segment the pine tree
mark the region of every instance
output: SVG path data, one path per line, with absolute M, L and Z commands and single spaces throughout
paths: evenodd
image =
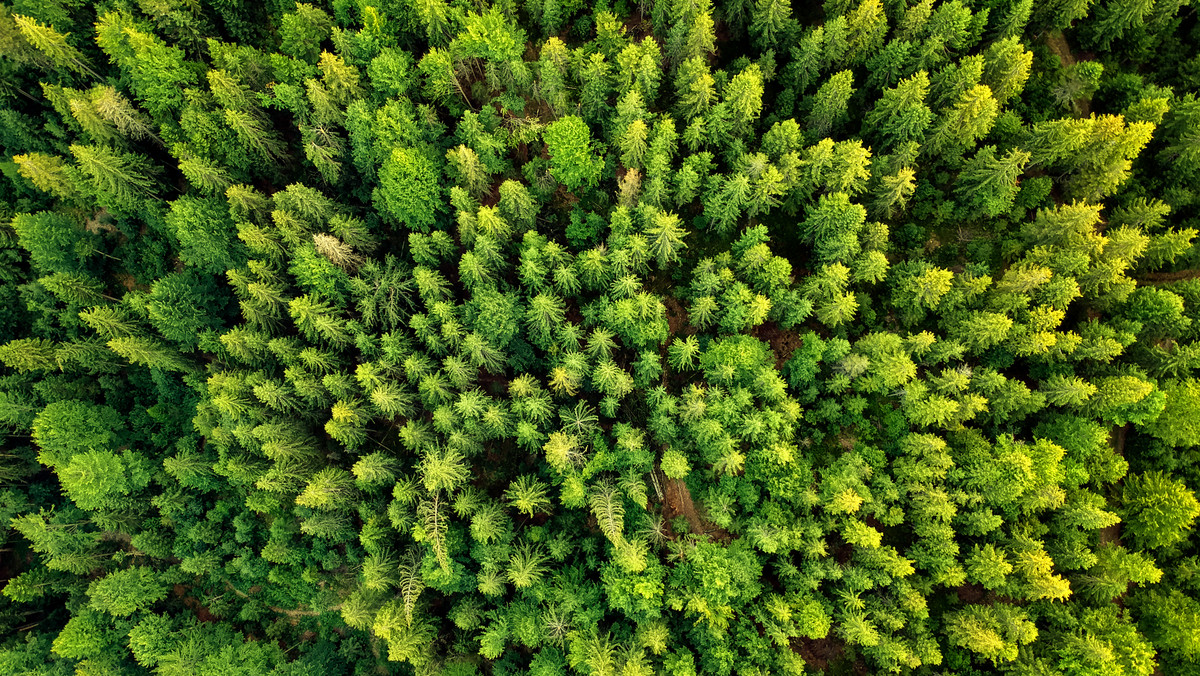
M 675 84 L 678 114 L 684 119 L 689 121 L 707 112 L 716 98 L 715 81 L 706 63 L 701 58 L 692 58 L 681 63 L 675 72 Z
M 782 37 L 786 36 L 793 22 L 791 18 L 792 12 L 790 0 L 756 0 L 749 29 L 757 44 L 762 49 L 770 49 L 776 47 Z
M 1167 546 L 1185 538 L 1194 520 L 1200 513 L 1200 504 L 1190 490 L 1181 482 L 1161 472 L 1154 471 L 1126 478 L 1122 495 L 1124 522 L 1137 541 L 1147 547 L 1156 548 Z
M 465 188 L 472 196 L 479 198 L 488 187 L 489 177 L 477 154 L 470 148 L 465 145 L 460 145 L 446 153 L 446 158 L 458 184 Z
M 992 606 L 976 605 L 947 615 L 946 631 L 952 642 L 971 651 L 996 664 L 1016 660 L 1020 646 L 1030 643 L 1037 638 L 1038 630 L 1022 611 L 1008 604 L 997 604 Z
M 651 222 L 646 231 L 650 244 L 650 254 L 656 257 L 660 269 L 665 270 L 669 264 L 676 262 L 680 256 L 680 252 L 688 247 L 683 241 L 686 232 L 681 226 L 677 215 L 659 211 L 651 218 Z
M 752 64 L 733 78 L 725 89 L 725 100 L 730 105 L 730 109 L 733 114 L 733 125 L 739 128 L 746 128 L 762 114 L 762 96 L 763 92 L 762 69 L 756 64 Z
M 900 146 L 911 141 L 920 142 L 924 140 L 926 131 L 933 122 L 933 114 L 925 103 L 929 88 L 929 80 L 926 71 L 920 71 L 911 77 L 903 80 L 895 87 L 885 91 L 873 110 L 866 115 L 865 127 L 874 137 L 883 141 L 885 146 L 889 148 Z
M 78 73 L 86 73 L 98 79 L 102 77 L 91 69 L 78 49 L 68 43 L 67 36 L 56 31 L 53 26 L 42 25 L 36 19 L 14 13 L 12 17 L 16 26 L 28 44 L 42 54 L 49 63 L 58 68 L 65 68 Z
M 322 10 L 309 4 L 296 2 L 294 11 L 284 13 L 281 18 L 280 31 L 281 43 L 280 47 L 283 52 L 299 60 L 315 63 L 319 54 L 320 44 L 328 37 L 332 24 L 331 18 Z
M 121 134 L 131 139 L 136 140 L 151 138 L 158 140 L 150 124 L 140 112 L 119 92 L 111 86 L 100 86 L 92 89 L 89 93 L 92 105 L 97 114 L 111 125 Z
M 945 112 L 924 150 L 932 154 L 959 153 L 989 132 L 998 113 L 998 104 L 989 87 L 985 85 L 976 85 L 962 94 L 949 110 Z
M 61 199 L 68 200 L 74 197 L 77 191 L 75 181 L 70 172 L 69 166 L 64 163 L 60 157 L 38 153 L 29 153 L 13 156 L 13 160 L 17 165 L 20 174 L 26 178 L 38 189 L 52 194 Z
M 55 344 L 49 340 L 33 338 L 26 338 L 13 340 L 0 347 L 0 362 L 6 366 L 21 372 L 58 369 Z
M 985 54 L 986 63 L 983 74 L 983 83 L 989 86 L 999 104 L 1004 104 L 1021 93 L 1028 78 L 1033 60 L 1033 54 L 1025 50 L 1016 36 L 1002 39 L 992 44 Z
M 262 119 L 253 113 L 240 110 L 224 109 L 224 121 L 229 128 L 234 131 L 239 141 L 245 149 L 257 154 L 260 158 L 268 162 L 274 162 L 283 159 L 286 155 L 286 150 L 284 145 L 268 127 L 266 121 Z
M 1030 158 L 1030 153 L 1017 149 L 1012 149 L 1003 157 L 997 159 L 993 145 L 980 148 L 960 173 L 955 191 L 963 203 L 980 210 L 989 216 L 997 216 L 1009 210 L 1018 191 L 1018 180 Z
M 199 158 L 194 157 L 179 161 L 179 169 L 192 185 L 207 195 L 224 194 L 231 186 L 233 179 L 227 171 L 218 165 Z
M 829 135 L 834 126 L 846 117 L 850 98 L 854 93 L 852 72 L 847 69 L 835 74 L 820 87 L 812 99 L 811 109 L 806 121 L 812 140 L 818 140 Z
M 354 481 L 348 472 L 339 468 L 329 467 L 319 471 L 310 478 L 305 488 L 296 498 L 296 504 L 307 508 L 326 510 L 341 509 L 354 498 Z
M 847 32 L 849 36 L 848 51 L 845 59 L 851 63 L 861 63 L 881 48 L 888 30 L 887 18 L 882 0 L 862 0 L 847 16 Z
M 881 176 L 873 192 L 874 197 L 871 203 L 871 210 L 873 216 L 890 218 L 903 209 L 916 190 L 915 171 L 909 167 L 903 167 L 894 174 Z
M 604 163 L 592 153 L 590 130 L 581 118 L 574 116 L 568 116 L 559 119 L 546 128 L 544 138 L 551 158 L 552 174 L 572 191 L 585 186 L 591 187 L 596 184 Z
M 147 610 L 167 596 L 167 586 L 153 570 L 142 565 L 115 571 L 91 583 L 87 589 L 91 608 L 119 617 L 127 617 L 140 610 Z
M 155 183 L 148 174 L 148 163 L 140 156 L 119 153 L 103 146 L 93 146 L 71 145 L 70 149 L 76 160 L 80 169 L 99 198 L 115 209 L 130 210 L 135 208 L 139 201 L 149 195 Z
M 154 339 L 131 336 L 110 339 L 107 344 L 112 350 L 132 363 L 167 371 L 179 371 L 188 372 L 196 368 L 176 350 Z
M 801 225 L 801 231 L 809 241 L 813 242 L 818 259 L 825 262 L 831 262 L 853 258 L 859 251 L 858 233 L 866 219 L 866 210 L 861 206 L 850 202 L 849 196 L 844 193 L 835 193 L 821 196 L 818 204 L 809 208 L 806 219 Z

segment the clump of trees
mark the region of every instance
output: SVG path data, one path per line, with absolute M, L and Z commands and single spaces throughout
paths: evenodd
M 0 471 L 1 672 L 17 674 L 674 674 L 861 673 L 1182 674 L 1200 669 L 1198 557 L 1200 409 L 1200 194 L 1200 29 L 1187 3 L 978 1 L 678 2 L 121 2 L 0 4 Z

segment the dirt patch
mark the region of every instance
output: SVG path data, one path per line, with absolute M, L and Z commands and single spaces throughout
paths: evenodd
M 85 221 L 85 228 L 89 233 L 98 234 L 119 233 L 119 230 L 112 221 L 112 218 L 106 209 L 101 208 Z
M 182 584 L 174 584 L 172 591 L 175 596 L 181 598 L 184 604 L 195 616 L 199 621 L 207 623 L 212 623 L 219 622 L 221 619 L 214 615 L 194 597 L 187 595 L 189 587 Z
M 486 207 L 495 207 L 499 200 L 499 188 L 503 181 L 502 179 L 497 179 L 490 185 L 485 193 L 480 197 L 480 205 Z
M 790 646 L 792 650 L 801 656 L 806 665 L 817 671 L 823 671 L 832 663 L 837 662 L 844 658 L 845 642 L 831 635 L 823 639 L 796 638 L 792 639 Z
M 1077 55 L 1073 52 L 1062 31 L 1057 30 L 1046 34 L 1045 43 L 1050 50 L 1059 60 L 1064 69 L 1069 69 L 1080 61 L 1087 61 L 1094 60 L 1095 55 L 1088 52 L 1082 52 Z M 1091 112 L 1091 98 L 1089 94 L 1073 100 L 1072 105 L 1076 113 L 1081 117 L 1087 117 Z
M 691 532 L 695 534 L 705 534 L 716 540 L 728 542 L 733 539 L 731 534 L 724 529 L 707 521 L 701 514 L 695 503 L 685 482 L 679 479 L 664 478 L 662 483 L 663 489 L 663 506 L 662 515 L 665 520 L 670 521 L 679 516 L 685 517 L 688 522 Z
M 1115 453 L 1123 458 L 1125 442 L 1129 425 L 1124 426 L 1114 427 L 1110 434 L 1110 442 Z
M 632 15 L 624 22 L 627 36 L 636 42 L 640 42 L 647 37 L 654 38 L 653 31 L 653 23 L 639 10 L 636 21 Z
M 976 604 L 983 602 L 986 597 L 986 591 L 982 585 L 978 584 L 963 584 L 956 588 L 956 592 L 961 603 Z
M 769 344 L 775 356 L 776 368 L 782 368 L 783 365 L 802 344 L 799 334 L 794 330 L 787 330 L 780 328 L 775 322 L 769 321 L 757 326 L 752 333 L 755 337 Z
M 1200 277 L 1200 269 L 1188 269 L 1179 271 L 1171 272 L 1148 273 L 1144 275 L 1142 279 L 1138 280 L 1139 285 L 1150 284 L 1161 284 L 1193 279 Z
M 1061 30 L 1055 30 L 1046 34 L 1045 43 L 1050 49 L 1059 59 L 1063 67 L 1066 68 L 1075 65 L 1076 60 L 1064 35 Z
M 120 272 L 113 275 L 115 281 L 128 291 L 136 291 L 138 290 L 148 292 L 151 290 L 151 286 L 144 284 L 139 284 L 134 276 L 127 272 Z
M 848 543 L 841 540 L 840 536 L 834 536 L 838 540 L 830 544 L 830 554 L 839 565 L 844 566 L 849 563 L 854 553 L 854 547 Z
M 672 296 L 664 296 L 663 303 L 666 308 L 666 317 L 668 322 L 670 335 L 674 336 L 679 335 L 690 335 L 695 333 L 695 328 L 690 326 L 688 322 L 688 314 L 682 303 L 676 298 Z
M 1120 522 L 1101 529 L 1099 533 L 1099 543 L 1103 545 L 1111 543 L 1117 546 L 1122 546 Z
M 1127 434 L 1131 424 L 1114 427 L 1110 433 L 1110 443 L 1116 455 L 1123 457 Z M 1121 547 L 1121 522 L 1116 523 L 1102 528 L 1099 533 L 1099 541 L 1101 545 L 1111 543 Z

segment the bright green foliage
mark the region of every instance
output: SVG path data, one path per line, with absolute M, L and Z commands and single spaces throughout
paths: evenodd
M 1200 38 L 1189 2 L 1140 0 L 740 0 L 586 4 L 580 0 L 255 2 L 15 0 L 0 18 L 0 376 L 0 516 L 9 527 L 0 550 L 0 674 L 199 676 L 805 674 L 1189 675 L 1200 669 L 1200 555 L 1195 538 L 1200 350 L 1200 192 Z
M 33 421 L 32 430 L 34 440 L 41 450 L 41 460 L 52 468 L 66 463 L 76 454 L 92 450 L 104 450 L 115 449 L 124 427 L 120 414 L 108 406 L 99 406 L 76 400 L 63 400 L 49 403 Z
M 13 157 L 19 172 L 37 188 L 63 199 L 69 199 L 75 196 L 77 188 L 67 166 L 61 157 L 37 153 L 22 154 Z
M 594 186 L 599 177 L 604 162 L 592 152 L 590 130 L 581 118 L 574 116 L 566 116 L 549 125 L 544 132 L 544 139 L 551 159 L 552 175 L 573 191 L 585 186 Z
M 1004 604 L 991 606 L 975 605 L 947 616 L 947 632 L 950 640 L 958 646 L 966 648 L 992 663 L 1011 662 L 1016 659 L 1020 647 L 1036 640 L 1038 633 L 1036 626 L 1020 611 Z
M 724 95 L 732 115 L 733 123 L 739 127 L 746 127 L 760 116 L 762 109 L 763 86 L 761 69 L 756 65 L 751 66 L 734 76 L 725 90 Z
M 42 25 L 36 18 L 14 14 L 10 17 L 24 40 L 54 66 L 61 68 L 67 68 L 79 72 L 92 72 L 78 49 L 68 43 L 67 36 L 55 30 L 53 26 Z
M 1125 523 L 1138 542 L 1149 548 L 1161 547 L 1175 543 L 1186 537 L 1193 521 L 1200 513 L 1200 504 L 1190 490 L 1181 482 L 1161 472 L 1150 472 L 1126 478 L 1122 494 Z
M 101 146 L 71 145 L 71 152 L 90 188 L 101 203 L 114 209 L 131 210 L 135 208 L 139 200 L 147 195 L 153 184 L 145 169 L 146 161 L 144 157 L 118 153 Z
M 822 196 L 816 206 L 809 209 L 806 220 L 800 226 L 807 239 L 813 243 L 818 260 L 825 262 L 848 261 L 857 255 L 860 249 L 858 235 L 866 220 L 866 209 L 860 205 L 851 203 L 848 195 L 844 193 L 833 193 L 832 195 Z
M 1005 157 L 997 158 L 993 147 L 985 146 L 968 162 L 959 176 L 956 191 L 965 204 L 990 216 L 996 216 L 1009 210 L 1018 192 L 1017 182 L 1029 159 L 1030 153 L 1018 150 L 1010 151 Z
M 166 223 L 172 230 L 179 243 L 181 256 L 188 263 L 210 274 L 222 274 L 227 270 L 242 265 L 245 259 L 244 247 L 237 239 L 234 223 L 230 220 L 225 205 L 215 198 L 198 198 L 185 196 L 171 203 L 170 212 L 166 217 Z
M 147 309 L 150 321 L 161 335 L 171 340 L 184 344 L 195 343 L 204 329 L 214 327 L 213 314 L 217 306 L 218 290 L 209 277 L 184 272 L 173 274 L 156 281 L 147 299 Z
M 426 232 L 436 223 L 437 214 L 444 209 L 441 200 L 440 173 L 424 154 L 415 150 L 396 148 L 383 164 L 380 173 L 380 183 L 374 194 L 374 199 L 381 211 L 404 227 Z
M 12 219 L 12 226 L 17 235 L 20 246 L 28 252 L 31 258 L 45 273 L 64 272 L 79 272 L 82 268 L 81 261 L 96 250 L 97 242 L 92 235 L 63 215 L 47 212 L 41 212 L 34 214 L 20 214 Z
M 918 71 L 915 75 L 900 82 L 893 88 L 885 90 L 875 107 L 867 116 L 866 121 L 877 137 L 883 141 L 887 147 L 896 147 L 911 141 L 921 142 L 934 119 L 932 113 L 925 102 L 929 86 L 929 79 L 926 71 Z
M 121 497 L 127 495 L 137 488 L 144 487 L 147 479 L 147 468 L 144 460 L 135 453 L 127 452 L 119 456 L 107 450 L 90 450 L 73 456 L 65 466 L 58 468 L 60 480 L 75 504 L 84 509 L 94 510 L 118 505 Z
M 835 124 L 841 121 L 847 114 L 850 99 L 853 93 L 853 73 L 847 69 L 834 75 L 820 87 L 813 98 L 812 107 L 807 119 L 807 124 L 813 139 L 820 139 L 829 136 Z
M 156 602 L 166 597 L 167 585 L 158 580 L 154 571 L 143 567 L 133 567 L 113 572 L 89 585 L 88 594 L 92 608 L 120 617 L 128 616 L 139 610 L 149 609 Z
M 56 348 L 53 342 L 41 339 L 18 339 L 10 342 L 0 347 L 0 362 L 10 368 L 21 372 L 56 369 L 58 365 L 56 359 Z
M 295 3 L 295 10 L 283 15 L 280 28 L 281 40 L 281 50 L 286 54 L 298 59 L 315 62 L 320 51 L 319 46 L 328 37 L 332 22 L 328 14 L 308 3 Z
M 792 11 L 791 3 L 787 0 L 756 0 L 754 7 L 750 31 L 764 48 L 772 48 L 784 37 L 791 27 L 789 23 L 791 19 Z
M 1166 405 L 1159 417 L 1146 429 L 1149 433 L 1170 444 L 1179 447 L 1194 446 L 1200 444 L 1200 385 L 1194 380 L 1170 380 L 1165 384 L 1163 392 L 1166 396 Z
M 936 151 L 946 151 L 959 150 L 972 144 L 990 131 L 998 113 L 998 103 L 989 87 L 980 84 L 964 92 L 942 116 L 940 122 L 935 126 L 930 141 L 930 149 Z
M 675 78 L 679 112 L 683 118 L 689 120 L 706 112 L 713 103 L 716 95 L 714 79 L 708 67 L 700 57 L 695 57 L 682 62 L 676 72 Z

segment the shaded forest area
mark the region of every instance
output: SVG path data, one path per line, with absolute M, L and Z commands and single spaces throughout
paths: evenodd
M 1132 676 L 1200 674 L 1200 453 L 1200 21 L 1190 0 L 825 0 L 596 0 L 0 0 L 0 674 L 209 676 L 858 674 Z

